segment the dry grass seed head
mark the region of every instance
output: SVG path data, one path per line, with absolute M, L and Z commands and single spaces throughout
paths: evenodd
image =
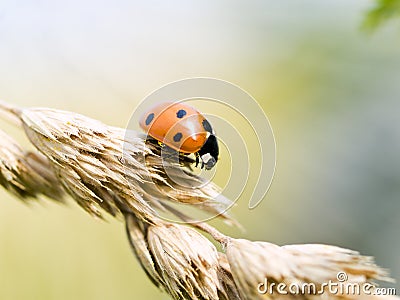
M 120 128 L 108 126 L 100 122 L 78 114 L 50 109 L 24 109 L 21 116 L 25 131 L 30 140 L 53 164 L 61 182 L 74 199 L 86 210 L 93 215 L 101 217 L 100 207 L 113 215 L 117 215 L 120 210 L 134 213 L 144 219 L 149 219 L 155 214 L 154 207 L 163 208 L 163 201 L 171 201 L 200 203 L 199 208 L 227 218 L 223 211 L 232 203 L 222 196 L 215 200 L 219 194 L 218 188 L 211 183 L 197 189 L 187 188 L 170 181 L 164 168 L 176 175 L 183 174 L 180 164 L 166 163 L 146 145 L 144 136 L 135 132 L 127 132 Z M 184 174 L 185 186 L 195 186 L 201 178 L 189 173 Z M 152 161 L 150 166 L 146 164 L 144 157 L 149 157 Z
M 29 139 L 43 155 L 23 151 L 16 142 L 1 131 L 0 136 L 3 142 L 0 148 L 0 184 L 19 197 L 35 197 L 42 193 L 56 200 L 62 195 L 58 181 L 82 207 L 95 216 L 102 216 L 101 208 L 115 216 L 122 211 L 126 219 L 127 232 L 133 249 L 145 271 L 156 285 L 163 288 L 175 299 L 334 299 L 336 295 L 262 295 L 257 292 L 257 286 L 266 278 L 272 282 L 298 283 L 307 282 L 318 284 L 335 279 L 338 272 L 345 271 L 349 277 L 348 281 L 360 283 L 375 279 L 389 280 L 385 271 L 374 264 L 372 258 L 362 256 L 353 251 L 327 245 L 292 245 L 280 247 L 266 242 L 253 242 L 242 239 L 232 239 L 216 232 L 211 226 L 196 226 L 208 232 L 226 247 L 226 254 L 218 253 L 216 249 L 203 235 L 188 227 L 162 221 L 157 218 L 153 208 L 168 209 L 165 200 L 191 204 L 213 213 L 222 213 L 223 218 L 229 218 L 224 212 L 231 202 L 219 195 L 219 189 L 213 184 L 202 185 L 204 179 L 182 170 L 182 165 L 163 161 L 155 149 L 145 143 L 143 135 L 104 125 L 100 122 L 78 114 L 49 109 L 32 109 L 20 110 L 0 102 L 0 108 L 11 121 L 22 124 Z M 173 176 L 186 181 L 185 187 L 178 185 L 166 175 L 166 167 Z M 362 295 L 342 298 L 363 299 L 366 295 Z M 399 299 L 387 295 L 384 299 Z M 192 186 L 199 186 L 200 182 L 201 188 L 186 188 Z

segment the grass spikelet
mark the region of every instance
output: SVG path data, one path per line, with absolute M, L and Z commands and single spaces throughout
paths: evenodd
M 358 252 L 338 247 L 318 244 L 310 244 L 279 246 L 266 242 L 254 242 L 243 239 L 230 239 L 226 246 L 226 252 L 233 276 L 243 299 L 270 299 L 271 295 L 258 293 L 258 285 L 267 282 L 267 285 L 279 283 L 302 285 L 312 283 L 316 288 L 315 292 L 323 288 L 322 284 L 331 282 L 338 282 L 338 274 L 344 273 L 346 277 L 345 284 L 351 284 L 356 283 L 361 285 L 375 279 L 377 280 L 392 281 L 388 276 L 387 271 L 377 266 L 370 257 L 361 256 Z M 346 295 L 330 295 L 331 298 L 347 299 Z M 328 293 L 319 295 L 323 299 Z M 316 297 L 312 292 L 308 297 Z M 364 294 L 359 297 L 366 297 Z
M 213 200 L 218 196 L 218 189 L 213 184 L 197 189 L 189 189 L 169 181 L 164 168 L 175 174 L 184 174 L 185 186 L 197 185 L 200 178 L 195 176 L 189 176 L 181 171 L 181 165 L 165 162 L 146 145 L 144 136 L 135 132 L 127 132 L 123 129 L 106 125 L 100 122 L 78 114 L 63 111 L 48 109 L 24 109 L 20 115 L 26 134 L 35 147 L 52 162 L 61 182 L 72 197 L 87 211 L 93 215 L 101 217 L 101 208 L 113 215 L 117 215 L 122 211 L 131 212 L 145 219 L 149 219 L 155 214 L 154 207 L 163 207 L 163 202 L 171 201 L 200 203 L 199 209 L 204 209 L 228 218 L 223 212 L 231 201 L 222 202 Z M 147 160 L 153 161 L 149 167 Z
M 39 153 L 25 151 L 19 146 L 17 142 L 4 132 L 0 130 L 0 183 L 5 189 L 22 199 L 32 198 L 36 198 L 42 195 L 57 201 L 63 201 L 64 190 L 58 185 L 58 180 L 47 159 Z

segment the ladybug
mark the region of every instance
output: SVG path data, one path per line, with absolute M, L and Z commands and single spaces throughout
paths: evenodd
M 196 167 L 201 159 L 201 168 L 208 170 L 212 169 L 218 160 L 219 150 L 217 139 L 210 123 L 198 110 L 184 103 L 172 102 L 164 102 L 158 104 L 145 113 L 141 118 L 139 122 L 140 127 L 150 136 L 159 142 L 179 152 L 187 155 L 193 153 L 196 157 Z

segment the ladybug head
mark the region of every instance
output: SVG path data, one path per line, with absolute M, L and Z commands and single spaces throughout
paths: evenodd
M 212 169 L 218 160 L 219 150 L 217 139 L 215 135 L 214 134 L 210 134 L 204 145 L 202 147 L 198 152 L 202 162 L 202 167 L 204 166 L 206 170 L 208 170 Z

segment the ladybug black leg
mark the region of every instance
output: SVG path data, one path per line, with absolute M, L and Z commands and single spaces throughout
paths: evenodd
M 195 167 L 197 167 L 199 163 L 199 154 L 197 153 L 195 153 L 196 160 L 195 163 Z

